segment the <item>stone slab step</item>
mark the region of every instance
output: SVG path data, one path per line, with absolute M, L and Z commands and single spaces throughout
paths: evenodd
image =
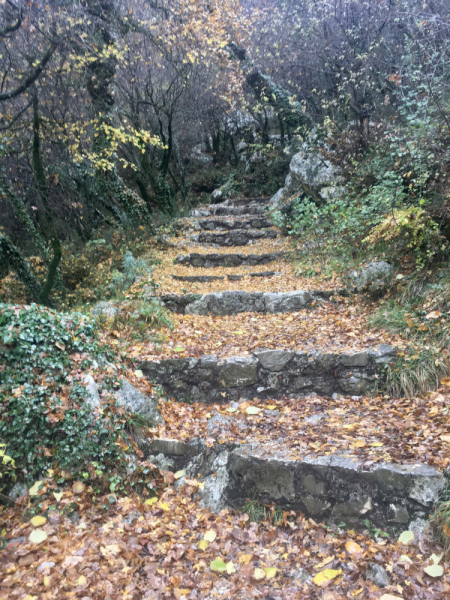
M 228 199 L 220 203 L 220 205 L 225 206 L 227 205 L 232 206 L 244 206 L 254 204 L 266 204 L 270 202 L 271 197 L 240 197 L 242 198 Z
M 179 264 L 197 267 L 213 268 L 221 266 L 226 267 L 233 267 L 243 265 L 255 266 L 260 265 L 267 264 L 274 261 L 286 258 L 289 255 L 285 252 L 280 252 L 276 253 L 269 253 L 257 255 L 253 254 L 223 254 L 217 253 L 205 254 L 193 253 L 185 255 L 178 255 L 175 261 Z
M 209 232 L 201 233 L 190 236 L 191 241 L 203 244 L 212 244 L 225 247 L 243 246 L 248 244 L 255 240 L 264 239 L 273 239 L 278 237 L 278 232 L 272 229 L 263 230 L 257 229 L 251 229 L 247 230 L 243 229 L 236 229 L 224 232 Z
M 250 355 L 221 358 L 213 355 L 196 358 L 165 359 L 142 362 L 138 368 L 153 382 L 161 386 L 169 397 L 185 402 L 221 403 L 253 398 L 300 397 L 314 392 L 324 396 L 330 396 L 334 393 L 352 395 L 361 395 L 368 392 L 376 381 L 381 388 L 385 366 L 395 361 L 397 349 L 387 345 L 381 345 L 376 349 L 371 349 L 355 353 L 344 354 L 324 353 L 320 351 L 306 352 L 287 350 L 259 350 Z
M 174 312 L 186 314 L 211 315 L 219 316 L 234 315 L 245 312 L 274 314 L 300 311 L 316 300 L 328 299 L 338 292 L 331 291 L 315 291 L 269 292 L 226 291 L 200 295 L 192 294 L 166 294 L 158 296 L 159 300 L 163 302 L 165 306 Z
M 198 220 L 198 224 L 199 228 L 207 231 L 220 230 L 249 229 L 259 229 L 272 227 L 273 223 L 269 219 L 262 217 L 255 216 L 245 219 L 236 219 L 232 220 L 228 219 L 221 219 L 217 218 L 203 219 Z
M 248 502 L 249 490 L 253 499 L 265 504 L 275 503 L 280 509 L 300 511 L 318 521 L 339 525 L 345 522 L 346 528 L 367 529 L 366 522 L 396 534 L 405 530 L 420 530 L 425 526 L 446 480 L 441 472 L 426 464 L 401 464 L 389 462 L 368 463 L 367 458 L 340 454 L 295 456 L 289 440 L 278 439 L 272 442 L 235 444 L 222 441 L 210 447 L 201 439 L 184 442 L 171 439 L 152 439 L 145 451 L 146 455 L 162 455 L 170 459 L 176 470 L 184 469 L 188 478 L 200 477 L 204 484 L 198 492 L 203 505 L 217 513 L 225 507 L 242 507 Z
M 225 279 L 225 276 L 186 276 L 172 275 L 172 278 L 178 281 L 206 283 L 216 281 L 221 281 Z M 229 274 L 226 277 L 231 281 L 237 281 L 242 279 L 247 276 L 254 277 L 271 277 L 280 273 L 273 271 L 265 271 L 263 272 L 259 272 L 249 273 L 245 275 Z
M 263 215 L 267 212 L 267 208 L 264 206 L 248 206 L 238 207 L 232 206 L 212 205 L 204 208 L 196 209 L 191 212 L 191 217 L 230 216 L 239 216 L 243 218 L 250 217 L 256 215 Z

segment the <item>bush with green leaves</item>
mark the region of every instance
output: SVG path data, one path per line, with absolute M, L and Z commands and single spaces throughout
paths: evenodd
M 116 407 L 111 392 L 118 387 L 117 377 L 93 363 L 114 360 L 107 349 L 100 344 L 93 321 L 82 314 L 63 314 L 37 305 L 19 306 L 0 304 L 0 442 L 6 444 L 5 453 L 14 460 L 18 475 L 26 480 L 32 480 L 45 475 L 47 469 L 62 469 L 74 474 L 80 471 L 87 472 L 89 464 L 95 462 L 104 473 L 125 471 L 127 464 L 123 441 L 126 437 L 127 417 L 123 410 Z M 85 371 L 97 367 L 99 391 L 104 402 L 97 414 L 86 400 Z

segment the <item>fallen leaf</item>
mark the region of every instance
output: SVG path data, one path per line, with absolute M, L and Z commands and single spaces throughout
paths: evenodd
M 208 530 L 204 535 L 204 540 L 205 540 L 212 543 L 216 538 L 217 536 L 216 532 L 213 530 Z
M 219 559 L 215 559 L 217 560 L 212 561 L 210 565 L 210 567 L 212 571 L 216 571 L 221 573 L 226 571 L 227 567 L 226 563 Z
M 360 545 L 355 542 L 351 541 L 347 541 L 345 545 L 345 548 L 349 554 L 358 554 L 362 552 L 362 549 Z
M 36 527 L 39 527 L 43 525 L 47 522 L 47 519 L 45 517 L 41 516 L 36 516 L 31 519 L 31 524 Z
M 406 531 L 402 532 L 398 539 L 398 540 L 401 544 L 406 545 L 410 544 L 414 539 L 414 532 L 410 531 Z
M 280 569 L 278 569 L 274 567 L 266 567 L 265 570 L 267 579 L 271 579 L 274 578 L 279 570 Z
M 142 378 L 143 377 L 143 373 L 142 370 L 136 370 L 135 372 L 134 370 L 134 375 L 139 378 Z
M 323 586 L 327 582 L 332 580 L 342 573 L 342 569 L 335 570 L 331 569 L 326 569 L 319 573 L 314 577 L 313 582 L 319 587 Z
M 179 470 L 181 471 L 177 471 L 174 475 L 174 479 L 177 480 L 181 478 L 185 475 L 185 471 L 183 470 Z
M 435 564 L 439 564 L 441 560 L 443 557 L 443 553 L 441 553 L 438 555 L 437 555 L 433 553 L 430 557 L 430 560 Z
M 76 585 L 81 586 L 86 584 L 87 582 L 87 578 L 83 575 L 82 575 L 75 581 Z
M 209 546 L 209 542 L 206 540 L 201 540 L 197 545 L 197 547 L 201 550 L 206 550 Z
M 35 529 L 37 530 L 32 531 L 29 537 L 29 541 L 32 543 L 37 544 L 41 543 L 46 540 L 48 536 L 46 532 L 44 530 L 40 529 Z
M 257 580 L 261 580 L 265 578 L 266 576 L 266 571 L 260 568 L 255 568 L 253 575 L 253 578 Z
M 153 497 L 146 500 L 145 499 L 145 504 L 150 506 L 158 502 L 158 498 L 157 497 Z
M 72 486 L 72 490 L 74 494 L 78 495 L 84 492 L 85 488 L 85 485 L 81 482 L 74 482 Z
M 246 408 L 246 413 L 250 415 L 256 415 L 260 413 L 261 411 L 262 410 L 257 407 L 253 406 L 250 406 Z
M 226 570 L 228 574 L 232 574 L 236 572 L 236 570 L 232 561 L 229 561 L 226 566 Z
M 400 597 L 395 595 L 389 594 L 385 594 L 378 600 L 404 600 Z
M 450 443 L 450 435 L 442 435 L 441 434 L 440 439 L 447 443 Z
M 429 313 L 428 313 L 425 318 L 428 319 L 434 319 L 438 318 L 443 314 L 439 311 L 433 311 Z
M 62 570 L 71 568 L 75 566 L 83 561 L 83 558 L 80 556 L 67 556 L 61 565 Z M 101 547 L 101 551 L 103 555 L 102 549 Z
M 32 496 L 37 496 L 42 488 L 44 483 L 44 481 L 36 481 L 33 485 L 29 490 L 29 495 Z
M 437 564 L 433 564 L 424 568 L 424 572 L 428 575 L 435 578 L 436 577 L 440 577 L 444 574 L 444 569 L 442 565 Z
M 53 494 L 57 502 L 58 502 L 62 499 L 63 495 L 63 492 L 53 492 Z

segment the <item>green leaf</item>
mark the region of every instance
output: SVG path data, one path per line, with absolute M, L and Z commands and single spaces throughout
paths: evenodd
M 211 570 L 214 571 L 219 572 L 221 573 L 226 571 L 227 570 L 227 566 L 225 562 L 219 559 L 215 559 L 217 560 L 212 561 L 210 565 Z

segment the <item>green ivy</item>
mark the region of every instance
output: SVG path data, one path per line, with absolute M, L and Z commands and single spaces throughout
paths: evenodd
M 96 462 L 104 472 L 126 470 L 127 460 L 120 439 L 127 436 L 125 430 L 127 419 L 122 410 L 117 408 L 111 396 L 106 395 L 106 400 L 97 416 L 86 400 L 87 392 L 84 383 L 85 369 L 98 367 L 100 381 L 99 391 L 112 392 L 118 385 L 116 375 L 112 376 L 96 364 L 112 359 L 107 349 L 99 343 L 94 322 L 83 314 L 64 314 L 33 304 L 29 306 L 0 305 L 0 442 L 6 443 L 6 452 L 15 462 L 18 471 L 25 480 L 33 480 L 44 475 L 48 468 L 67 470 L 73 475 L 81 470 L 86 471 L 92 462 Z

